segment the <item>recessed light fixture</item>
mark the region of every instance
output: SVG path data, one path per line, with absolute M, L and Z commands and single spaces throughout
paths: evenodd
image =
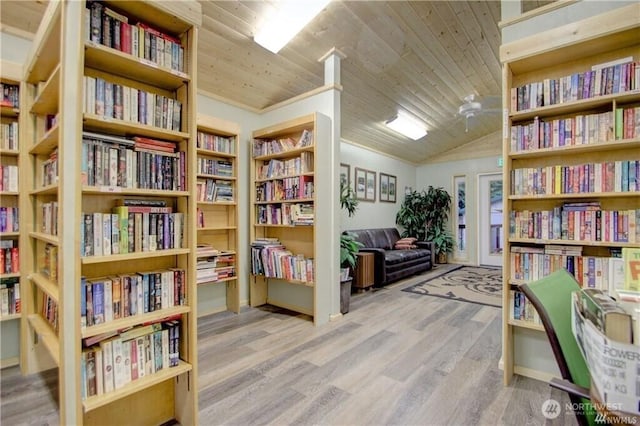
M 395 118 L 390 120 L 385 123 L 388 127 L 395 131 L 400 133 L 409 138 L 416 140 L 421 138 L 427 135 L 428 133 L 423 124 L 412 118 L 402 113 L 398 113 L 398 114 Z
M 272 16 L 265 21 L 254 37 L 254 41 L 274 53 L 277 53 L 322 10 L 329 4 L 331 0 L 285 0 L 275 2 L 275 9 L 272 14 Z

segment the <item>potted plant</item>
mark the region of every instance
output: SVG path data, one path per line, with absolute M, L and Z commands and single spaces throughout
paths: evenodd
M 425 241 L 426 235 L 427 209 L 426 198 L 427 194 L 423 191 L 413 191 L 406 195 L 396 216 L 396 223 L 403 228 L 402 237 L 414 237 L 421 241 Z
M 340 280 L 341 285 L 340 294 L 340 310 L 343 315 L 349 311 L 352 280 L 353 278 L 351 273 L 355 268 L 357 260 L 357 253 L 362 244 L 354 239 L 354 235 L 347 232 L 343 232 L 340 237 L 340 269 L 341 267 Z M 356 198 L 352 188 L 341 182 L 340 191 L 340 198 L 341 208 L 345 209 L 350 218 L 355 214 L 359 202 Z
M 452 252 L 455 244 L 455 241 L 452 234 L 446 227 L 451 207 L 451 197 L 449 193 L 441 187 L 435 188 L 431 185 L 425 193 L 425 216 L 426 240 L 434 242 L 435 250 L 435 254 L 439 263 L 447 263 L 447 254 Z

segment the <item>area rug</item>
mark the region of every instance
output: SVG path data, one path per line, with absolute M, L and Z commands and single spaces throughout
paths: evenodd
M 492 306 L 500 308 L 502 303 L 502 268 L 496 268 L 469 266 L 461 266 L 459 267 L 405 288 L 402 291 L 460 301 Z

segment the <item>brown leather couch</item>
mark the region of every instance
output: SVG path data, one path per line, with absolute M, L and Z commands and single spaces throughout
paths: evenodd
M 399 232 L 396 228 L 375 228 L 345 231 L 353 234 L 356 240 L 362 243 L 361 252 L 374 252 L 374 285 L 382 286 L 409 276 L 431 269 L 435 262 L 435 250 L 432 242 L 424 242 L 418 241 L 414 243 L 418 248 L 399 250 L 394 249 L 394 245 L 401 238 Z

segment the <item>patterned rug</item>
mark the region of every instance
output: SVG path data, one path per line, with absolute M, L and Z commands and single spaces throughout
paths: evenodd
M 461 301 L 492 306 L 500 308 L 502 304 L 502 272 L 501 268 L 480 267 L 472 266 L 461 266 L 454 269 L 416 284 L 414 284 L 402 290 L 407 292 L 444 298 Z

